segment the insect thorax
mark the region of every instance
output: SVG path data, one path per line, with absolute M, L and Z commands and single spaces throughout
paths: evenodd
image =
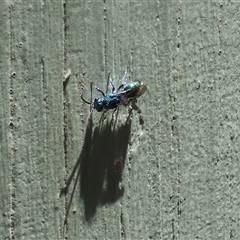
M 106 109 L 114 109 L 118 107 L 121 102 L 121 96 L 117 96 L 111 93 L 109 94 L 107 94 L 105 98 L 103 100 L 103 107 Z

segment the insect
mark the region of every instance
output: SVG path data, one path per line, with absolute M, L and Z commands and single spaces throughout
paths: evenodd
M 106 93 L 106 94 L 99 88 L 95 86 L 96 90 L 102 94 L 104 98 L 98 98 L 100 97 L 95 98 L 93 102 L 86 101 L 81 95 L 81 99 L 86 103 L 91 105 L 96 111 L 100 112 L 104 110 L 107 111 L 110 109 L 114 109 L 115 110 L 121 105 L 127 106 L 131 101 L 139 97 L 146 92 L 147 88 L 147 86 L 140 82 L 139 81 L 133 82 L 126 84 L 127 80 L 127 71 L 126 71 L 121 84 L 115 92 L 115 87 L 111 79 L 110 78 L 110 74 L 108 76 L 108 82 L 110 80 L 110 83 L 112 87 L 112 91 L 110 93 Z
M 128 101 L 127 106 L 130 102 L 130 101 L 135 99 L 139 97 L 145 93 L 147 89 L 147 86 L 143 84 L 139 81 L 135 82 L 133 82 L 128 84 L 124 86 L 123 91 L 123 99 Z

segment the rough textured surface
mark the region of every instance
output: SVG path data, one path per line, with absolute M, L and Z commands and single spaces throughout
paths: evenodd
M 240 239 L 239 180 L 239 105 L 240 101 L 239 86 L 239 3 L 160 1 L 67 1 L 62 3 L 57 1 L 6 1 L 0 3 L 1 58 L 0 63 L 0 87 L 2 107 L 0 111 L 0 189 L 1 206 L 0 239 L 192 239 Z M 98 124 L 101 114 L 93 111 L 93 124 L 86 129 L 86 120 L 89 113 L 89 106 L 81 101 L 81 93 L 87 99 L 91 98 L 90 81 L 105 91 L 107 84 L 107 76 L 110 71 L 117 87 L 128 65 L 131 80 L 141 80 L 148 86 L 148 91 L 133 105 L 131 121 L 126 122 L 129 110 L 121 107 L 115 131 L 106 123 L 100 128 Z M 68 194 L 60 196 L 61 188 L 70 183 Z M 93 88 L 92 97 L 99 96 L 98 92 Z

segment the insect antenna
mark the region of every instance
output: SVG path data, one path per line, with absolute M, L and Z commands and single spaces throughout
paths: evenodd
M 85 100 L 81 94 L 81 97 L 82 101 L 88 104 L 92 105 L 92 103 L 90 102 Z
M 93 104 L 90 102 L 85 100 L 81 94 L 81 97 L 82 101 L 90 105 L 91 105 L 91 109 L 89 114 L 86 120 L 86 124 L 87 126 L 92 115 L 93 110 L 94 108 L 93 109 Z

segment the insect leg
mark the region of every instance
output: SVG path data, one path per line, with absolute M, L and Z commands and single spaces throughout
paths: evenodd
M 126 86 L 127 78 L 127 71 L 126 69 L 124 76 L 122 80 L 122 84 L 118 87 L 117 92 L 119 92 L 124 86 L 125 84 Z
M 115 86 L 112 80 L 110 78 L 110 83 L 112 87 L 112 92 L 113 94 L 115 90 Z
M 131 100 L 130 99 L 126 105 L 127 106 L 130 104 Z
M 119 106 L 117 106 L 114 110 L 112 114 L 111 125 L 113 125 L 113 129 L 115 129 L 116 124 L 119 111 Z M 115 113 L 116 111 L 116 117 L 114 121 L 114 118 Z
M 99 88 L 95 86 L 96 90 L 100 92 L 101 94 L 102 92 L 102 94 L 105 98 L 105 93 Z
M 124 84 L 122 84 L 118 87 L 117 92 L 119 92 L 124 86 Z
M 111 78 L 111 76 L 109 72 L 108 79 L 108 85 L 110 81 L 110 83 L 112 88 L 112 94 L 115 90 L 115 86 Z M 108 86 L 107 87 L 108 89 Z
M 105 113 L 109 110 L 107 109 L 102 113 L 99 123 L 101 123 Z
M 128 102 L 124 102 L 123 104 L 124 106 L 128 106 L 130 104 L 131 100 L 128 100 Z
M 122 80 L 122 85 L 125 85 L 127 81 L 127 70 L 126 70 Z

